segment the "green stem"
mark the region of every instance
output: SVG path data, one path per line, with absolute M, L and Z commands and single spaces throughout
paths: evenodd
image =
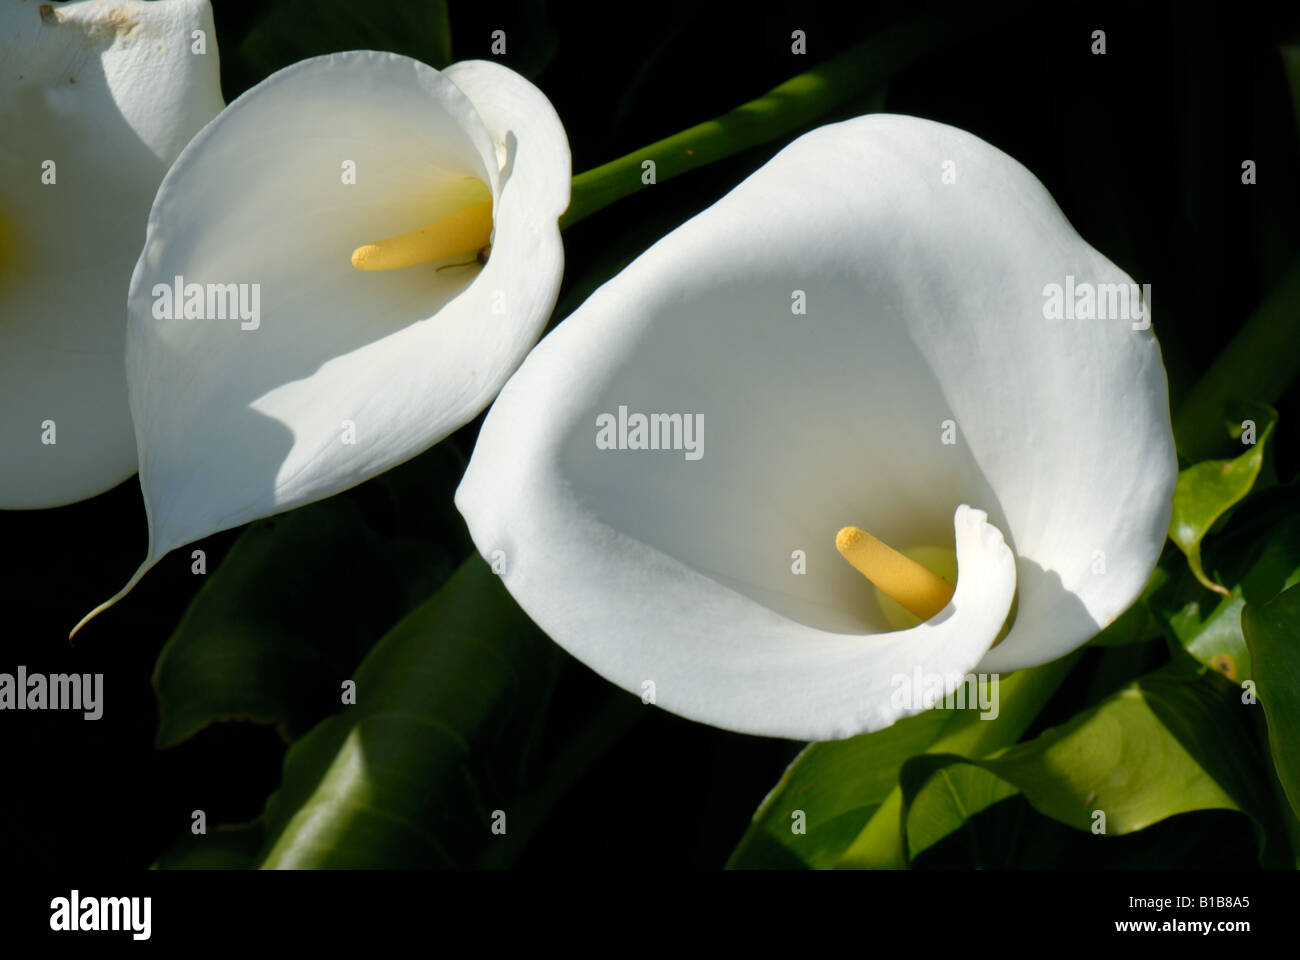
M 571 205 L 560 221 L 561 228 L 568 228 L 603 208 L 643 188 L 644 161 L 654 161 L 656 183 L 712 163 L 789 134 L 851 101 L 856 95 L 878 85 L 925 54 L 955 38 L 973 18 L 949 13 L 942 16 L 934 13 L 893 26 L 843 52 L 815 68 L 790 79 L 761 96 L 717 118 L 692 127 L 573 177 Z
M 1177 412 L 1174 421 L 1174 430 L 1179 453 L 1190 463 L 1215 457 L 1225 437 L 1223 421 L 1225 403 L 1234 396 L 1273 404 L 1300 372 L 1300 353 L 1295 346 L 1300 340 L 1300 259 L 1296 259 L 1279 283 L 1200 379 Z

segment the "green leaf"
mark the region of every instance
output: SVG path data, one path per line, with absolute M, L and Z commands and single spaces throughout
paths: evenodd
M 216 869 L 247 869 L 255 864 L 257 855 L 263 844 L 263 832 L 259 823 L 233 827 L 218 826 L 201 835 L 188 834 L 153 864 L 152 869 L 180 870 L 185 869 L 211 870 Z
M 1274 767 L 1295 816 L 1300 817 L 1300 585 L 1291 587 L 1264 605 L 1248 604 L 1242 614 L 1243 631 L 1254 663 L 1259 702 L 1263 706 L 1268 728 L 1268 739 Z
M 285 0 L 269 6 L 246 34 L 236 54 L 258 80 L 286 66 L 311 57 L 348 50 L 379 50 L 403 54 L 441 69 L 451 62 L 450 33 L 446 0 L 422 0 L 413 3 L 402 0 L 371 0 L 364 4 L 339 0 Z
M 1239 587 L 1235 586 L 1228 597 L 1218 596 L 1208 603 L 1206 592 L 1189 569 L 1172 579 L 1153 596 L 1151 604 L 1173 640 L 1197 661 L 1235 681 L 1250 678 L 1251 665 L 1240 628 L 1240 611 L 1244 604 Z
M 1245 408 L 1247 417 L 1255 422 L 1256 442 L 1248 446 L 1245 452 L 1232 460 L 1215 460 L 1199 463 L 1180 472 L 1175 490 L 1169 536 L 1184 553 L 1197 580 L 1207 588 L 1227 596 L 1231 591 L 1209 579 L 1202 568 L 1201 541 L 1220 518 L 1251 491 L 1262 468 L 1265 444 L 1276 422 L 1276 412 L 1258 403 Z M 1235 417 L 1229 429 L 1237 439 L 1243 437 L 1243 429 Z
M 1242 628 L 1241 613 L 1247 602 L 1262 604 L 1300 580 L 1300 486 L 1277 487 L 1250 498 L 1234 516 L 1231 526 L 1213 541 L 1211 556 L 1215 573 L 1223 583 L 1233 585 L 1229 596 L 1206 603 L 1207 595 L 1190 571 L 1186 568 L 1155 591 L 1148 604 L 1179 644 L 1194 659 L 1238 683 L 1252 678 L 1253 666 Z
M 1231 797 L 1239 809 L 1251 817 L 1260 841 L 1260 861 L 1266 865 L 1282 865 L 1288 856 L 1285 830 L 1267 789 L 1268 760 L 1255 733 L 1253 709 L 1243 702 L 1241 687 L 1210 670 L 1191 676 L 1175 665 L 1140 678 L 1137 683 L 1149 708 L 1192 758 Z
M 763 868 L 788 866 L 792 862 L 812 868 L 831 868 L 895 787 L 898 769 L 907 758 L 925 750 L 962 716 L 958 711 L 931 710 L 876 732 L 840 741 L 811 744 L 800 753 L 754 815 L 752 822 L 730 859 L 729 868 Z M 804 814 L 805 835 L 793 833 L 798 811 Z
M 356 503 L 339 496 L 250 526 L 196 596 L 159 656 L 153 679 L 161 710 L 157 744 L 171 747 L 215 721 L 237 719 L 279 724 L 290 739 L 309 728 L 338 703 L 340 681 L 349 675 L 376 639 L 408 609 L 401 581 L 402 557 L 366 524 Z
M 1012 746 L 983 759 L 936 753 L 908 760 L 900 772 L 909 857 L 917 855 L 988 806 L 1019 791 L 1041 813 L 1078 830 L 1092 831 L 1103 813 L 1105 835 L 1129 834 L 1175 814 L 1206 809 L 1242 810 L 1258 821 L 1274 823 L 1259 787 L 1261 772 L 1243 741 L 1250 742 L 1242 715 L 1232 713 L 1232 688 L 1211 675 L 1193 678 L 1157 673 L 1128 686 L 1095 707 L 1025 743 Z M 981 773 L 958 772 L 962 766 L 978 768 Z
M 1277 486 L 1255 493 L 1233 514 L 1230 526 L 1209 543 L 1210 565 L 1224 583 L 1237 585 L 1248 602 L 1258 604 L 1266 602 L 1300 579 L 1300 477 L 1289 485 Z
M 811 868 L 901 865 L 902 851 L 898 831 L 899 794 L 897 773 L 908 758 L 932 749 L 985 754 L 1019 738 L 1077 660 L 1073 656 L 1032 670 L 1021 671 L 1000 681 L 998 717 L 984 720 L 976 710 L 931 710 L 879 731 L 845 740 L 812 744 L 800 753 L 757 811 L 728 863 L 731 868 L 787 867 L 794 861 Z M 802 810 L 805 833 L 794 833 L 795 813 Z
M 916 870 L 1164 870 L 1250 870 L 1259 868 L 1255 824 L 1237 811 L 1209 810 L 1175 815 L 1134 833 L 1101 837 L 1071 828 L 1037 812 L 1020 793 L 974 815 L 959 829 L 921 852 L 909 865 Z M 962 766 L 967 769 L 992 777 L 978 768 Z
M 260 863 L 266 867 L 339 868 L 469 866 L 499 862 L 493 845 L 506 844 L 530 754 L 561 658 L 558 649 L 529 621 L 485 563 L 476 555 L 436 594 L 405 618 L 372 650 L 355 674 L 356 703 L 318 726 L 287 752 L 281 788 L 269 799 L 264 817 L 266 843 Z M 492 833 L 494 810 L 505 813 L 507 837 Z
M 1223 598 L 1200 627 L 1192 634 L 1184 645 L 1184 649 L 1198 661 L 1233 681 L 1239 681 L 1251 678 L 1253 667 L 1241 628 L 1241 613 L 1245 603 L 1238 587 L 1227 597 Z
M 1279 48 L 1284 70 L 1291 96 L 1297 129 L 1300 132 L 1300 45 L 1290 44 Z
M 1019 790 L 1011 784 L 979 767 L 965 764 L 954 764 L 939 768 L 912 799 L 907 808 L 907 834 L 909 858 L 913 858 L 966 825 L 973 817 L 1000 801 L 1019 794 Z
M 197 594 L 159 656 L 153 678 L 160 711 L 158 745 L 171 747 L 213 722 L 232 719 L 278 724 L 284 737 L 293 740 L 339 706 L 340 683 L 385 632 L 446 580 L 471 548 L 463 524 L 449 504 L 463 468 L 463 459 L 445 442 L 376 479 L 349 492 L 248 526 Z

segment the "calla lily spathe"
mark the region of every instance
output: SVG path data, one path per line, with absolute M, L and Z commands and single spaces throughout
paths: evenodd
M 125 298 L 152 200 L 166 170 L 192 136 L 222 109 L 217 50 L 208 0 L 160 0 L 145 4 L 71 3 L 56 7 L 31 0 L 9 0 L 0 6 L 0 508 L 37 508 L 66 504 L 103 492 L 136 472 L 136 458 L 123 359 L 126 324 Z
M 338 493 L 416 455 L 482 412 L 539 336 L 553 308 L 564 266 L 558 218 L 568 205 L 571 165 L 565 130 L 545 96 L 521 76 L 492 62 L 464 61 L 441 71 L 400 55 L 362 50 L 309 59 L 282 70 L 238 98 L 184 150 L 158 191 L 130 289 L 127 370 L 150 533 L 148 556 L 121 596 L 168 550 L 218 531 Z M 434 224 L 484 199 L 491 198 L 491 256 L 374 272 L 355 269 L 350 256 L 357 247 Z M 189 316 L 190 284 L 203 291 Z
M 456 499 L 479 550 L 493 560 L 521 607 L 563 647 L 605 677 L 677 714 L 739 732 L 819 740 L 877 730 L 923 707 L 897 695 L 899 677 L 943 676 L 945 694 L 969 671 L 1002 672 L 1043 664 L 1077 647 L 1129 606 L 1143 587 L 1164 542 L 1176 472 L 1164 371 L 1154 335 L 1128 319 L 1055 321 L 1044 317 L 1044 290 L 1054 282 L 1129 283 L 1124 274 L 1077 235 L 1041 184 L 1014 160 L 970 134 L 931 121 L 879 114 L 821 128 L 795 141 L 723 199 L 655 244 L 544 338 L 504 388 L 486 420 Z M 891 630 L 869 586 L 835 551 L 837 529 L 860 525 L 898 549 L 935 544 L 956 548 L 956 595 L 935 617 L 908 630 Z M 597 429 L 641 413 L 692 416 L 704 430 L 691 457 L 679 449 L 612 449 Z M 993 647 L 1009 615 L 1011 631 Z

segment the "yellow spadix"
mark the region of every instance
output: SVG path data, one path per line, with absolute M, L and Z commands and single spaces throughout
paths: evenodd
M 480 250 L 488 246 L 493 225 L 492 214 L 493 203 L 489 200 L 458 212 L 413 231 L 359 247 L 351 254 L 351 264 L 359 270 L 392 270 L 431 262 L 453 256 L 476 257 Z
M 922 621 L 928 620 L 947 606 L 955 590 L 955 585 L 906 555 L 892 548 L 866 531 L 851 526 L 840 529 L 836 538 L 836 547 L 850 564 L 877 587 L 879 591 Z

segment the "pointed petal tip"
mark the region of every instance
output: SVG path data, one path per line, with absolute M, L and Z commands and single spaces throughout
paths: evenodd
M 71 630 L 68 636 L 69 640 L 73 639 L 84 626 L 99 615 L 113 606 L 127 595 L 138 583 L 149 569 L 156 563 L 158 558 L 150 556 L 136 571 L 124 587 L 108 599 L 97 606 L 84 616 Z

